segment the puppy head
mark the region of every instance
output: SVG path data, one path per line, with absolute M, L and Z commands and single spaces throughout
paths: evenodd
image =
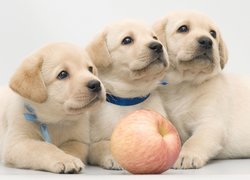
M 127 90 L 129 85 L 135 89 L 140 87 L 145 90 L 145 81 L 149 84 L 154 84 L 153 81 L 158 81 L 164 74 L 168 66 L 168 57 L 165 50 L 153 31 L 147 26 L 140 22 L 128 20 L 115 23 L 107 27 L 87 46 L 87 50 L 100 73 L 100 78 L 102 79 L 105 87 L 110 91 L 114 85 L 113 91 L 119 91 L 119 86 Z M 110 82 L 106 82 L 108 78 Z
M 49 111 L 59 112 L 66 115 L 77 115 L 82 113 L 90 107 L 98 102 L 103 101 L 105 96 L 104 88 L 96 76 L 97 74 L 97 70 L 86 53 L 82 51 L 82 49 L 67 43 L 56 43 L 45 46 L 25 59 L 11 79 L 10 84 L 11 89 L 29 101 L 39 106 L 43 105 L 46 106 Z
M 218 27 L 205 15 L 195 12 L 182 11 L 184 12 L 173 12 L 157 22 L 154 26 L 154 29 L 159 38 L 166 47 L 168 52 L 171 66 L 170 70 L 167 74 L 167 78 L 168 78 L 170 82 L 176 83 L 184 81 L 191 81 L 195 83 L 200 83 L 207 79 L 208 79 L 217 74 L 223 69 L 227 61 L 228 56 L 227 54 L 227 50 Z

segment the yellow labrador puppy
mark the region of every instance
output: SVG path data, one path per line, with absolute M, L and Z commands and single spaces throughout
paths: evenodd
M 160 39 L 167 48 L 170 60 L 170 66 L 169 70 L 166 74 L 166 78 L 170 84 L 167 87 L 158 89 L 161 93 L 165 108 L 170 118 L 179 131 L 183 145 L 179 158 L 173 168 L 199 168 L 205 165 L 210 159 L 229 158 L 243 158 L 250 157 L 250 139 L 250 117 L 249 113 L 250 105 L 250 78 L 244 78 L 222 73 L 222 71 L 227 61 L 227 51 L 220 32 L 214 22 L 205 15 L 195 12 L 172 12 L 164 18 L 158 21 L 154 27 Z
M 101 81 L 102 81 L 107 92 L 107 102 L 102 105 L 93 115 L 90 126 L 91 130 L 90 137 L 91 141 L 89 157 L 90 164 L 97 165 L 107 169 L 119 169 L 121 168 L 113 158 L 110 151 L 110 139 L 112 131 L 119 119 L 128 113 L 136 110 L 145 108 L 154 110 L 165 116 L 165 112 L 159 96 L 154 90 L 159 84 L 160 79 L 163 77 L 168 66 L 168 58 L 164 48 L 153 32 L 152 29 L 140 22 L 127 20 L 115 23 L 107 27 L 88 45 L 87 50 L 98 69 Z
M 1 105 L 0 114 L 0 151 L 2 160 L 5 164 L 20 168 L 25 168 L 48 171 L 56 173 L 79 173 L 84 166 L 88 150 L 89 136 L 89 109 L 105 99 L 105 92 L 102 85 L 96 76 L 97 71 L 87 55 L 82 49 L 70 44 L 64 43 L 56 43 L 45 46 L 26 58 L 17 70 L 11 79 L 10 84 L 10 88 L 6 87 L 1 88 L 0 93 L 0 101 Z

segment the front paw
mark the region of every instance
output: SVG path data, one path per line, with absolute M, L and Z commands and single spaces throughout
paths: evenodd
M 122 168 L 115 159 L 111 156 L 107 156 L 102 159 L 104 160 L 102 160 L 100 165 L 105 169 L 112 170 L 122 170 Z
M 51 171 L 55 173 L 59 173 L 63 174 L 67 173 L 68 174 L 72 174 L 79 173 L 83 168 L 84 170 L 85 166 L 81 160 L 70 155 L 66 155 L 62 157 L 57 161 L 52 163 L 51 167 Z
M 208 159 L 208 158 L 205 157 L 204 154 L 194 153 L 194 152 L 182 150 L 178 158 L 173 167 L 175 169 L 197 169 L 203 167 L 206 163 Z

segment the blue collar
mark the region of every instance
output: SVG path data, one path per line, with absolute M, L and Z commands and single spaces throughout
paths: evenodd
M 169 83 L 165 80 L 161 80 L 159 84 L 163 86 L 169 85 L 167 84 Z
M 51 140 L 49 135 L 48 128 L 46 124 L 42 123 L 39 121 L 34 109 L 29 105 L 28 104 L 24 104 L 25 112 L 23 114 L 26 120 L 31 122 L 36 123 L 38 124 L 43 138 L 45 142 L 51 143 Z
M 149 93 L 148 95 L 143 97 L 127 98 L 123 98 L 109 94 L 106 94 L 106 101 L 113 104 L 121 106 L 131 106 L 144 102 L 150 95 Z
M 128 98 L 124 98 L 116 96 L 110 94 L 106 94 L 106 101 L 113 104 L 121 106 L 132 106 L 143 102 L 151 95 L 149 94 L 146 96 L 142 97 Z M 159 85 L 165 86 L 169 83 L 167 81 L 163 80 L 159 82 Z

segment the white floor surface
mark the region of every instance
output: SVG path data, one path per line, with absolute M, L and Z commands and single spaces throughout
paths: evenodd
M 0 164 L 0 180 L 7 179 L 15 177 L 15 178 L 20 179 L 20 177 L 25 177 L 22 179 L 26 179 L 32 176 L 32 179 L 42 178 L 54 177 L 51 179 L 59 179 L 70 178 L 84 179 L 88 178 L 101 179 L 105 178 L 109 179 L 113 179 L 113 178 L 117 179 L 117 174 L 120 179 L 129 178 L 129 179 L 133 178 L 137 179 L 141 177 L 145 178 L 150 177 L 150 179 L 161 178 L 163 178 L 167 180 L 172 179 L 230 179 L 250 179 L 250 159 L 236 159 L 234 160 L 219 160 L 213 161 L 208 164 L 204 167 L 200 169 L 182 170 L 178 170 L 170 169 L 162 174 L 154 176 L 147 175 L 141 176 L 134 176 L 129 173 L 125 171 L 105 170 L 99 167 L 87 166 L 85 170 L 79 174 L 75 175 L 57 175 L 52 173 L 40 171 L 28 170 L 18 169 L 14 168 L 6 167 Z M 112 176 L 106 176 L 110 174 Z

